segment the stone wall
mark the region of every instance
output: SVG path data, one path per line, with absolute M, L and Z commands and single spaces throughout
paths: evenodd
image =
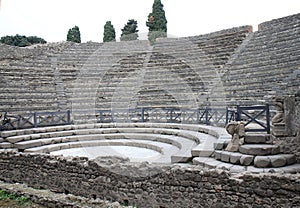
M 296 94 L 296 96 L 286 96 L 282 98 L 284 104 L 283 106 L 284 110 L 283 114 L 284 116 L 282 124 L 279 123 L 279 125 L 274 125 L 273 130 L 273 132 L 275 143 L 279 144 L 283 153 L 291 154 L 292 153 L 296 155 L 298 163 L 300 162 L 300 96 Z M 276 136 L 276 132 L 279 128 L 279 134 L 277 135 Z
M 233 175 L 225 171 L 207 170 L 197 166 L 151 166 L 147 164 L 109 163 L 105 165 L 99 165 L 94 161 L 89 161 L 84 158 L 64 158 L 45 155 L 2 153 L 0 156 L 0 179 L 5 181 L 14 183 L 18 182 L 27 184 L 32 187 L 43 189 L 49 189 L 53 191 L 67 193 L 94 198 L 98 198 L 126 203 L 140 207 L 273 207 L 297 207 L 300 203 L 300 174 L 277 174 L 273 173 L 259 174 L 254 174 L 246 173 L 238 175 Z

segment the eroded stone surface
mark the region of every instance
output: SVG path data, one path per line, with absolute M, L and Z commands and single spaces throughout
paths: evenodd
M 230 162 L 234 164 L 240 164 L 240 159 L 242 156 L 242 154 L 238 153 L 231 153 L 230 156 Z
M 276 154 L 280 153 L 280 147 L 275 145 L 259 144 L 248 144 L 240 146 L 239 151 L 244 154 L 253 155 L 269 155 Z
M 265 168 L 270 166 L 271 164 L 270 158 L 265 156 L 256 156 L 254 160 L 254 166 L 260 168 Z
M 242 155 L 240 159 L 240 163 L 241 165 L 250 166 L 248 165 L 252 164 L 253 160 L 254 160 L 254 156 L 250 155 Z
M 272 155 L 274 156 L 269 156 L 269 157 L 271 164 L 272 167 L 281 167 L 286 165 L 287 164 L 286 159 L 284 156 L 280 155 Z

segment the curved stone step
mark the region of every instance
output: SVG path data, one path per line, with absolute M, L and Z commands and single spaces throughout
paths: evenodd
M 215 151 L 215 159 L 224 162 L 230 163 L 235 165 L 239 165 L 248 166 L 253 165 L 258 168 L 278 167 L 282 167 L 288 165 L 290 165 L 296 163 L 296 159 L 295 155 L 291 154 L 282 154 L 272 155 L 258 156 L 242 154 L 238 152 L 219 151 Z
M 243 154 L 250 155 L 257 155 L 261 156 L 268 155 L 272 155 L 279 154 L 280 152 L 280 147 L 275 145 L 263 144 L 244 144 L 246 145 L 241 145 L 239 148 L 239 152 Z
M 256 156 L 254 160 L 254 166 L 259 168 L 274 167 L 282 167 L 288 165 L 294 164 L 296 162 L 296 158 L 295 155 L 291 154 L 278 154 L 278 155 L 260 156 Z

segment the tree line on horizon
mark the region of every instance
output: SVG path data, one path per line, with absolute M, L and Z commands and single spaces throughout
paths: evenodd
M 160 37 L 167 37 L 167 21 L 165 16 L 165 12 L 163 8 L 164 7 L 160 0 L 154 0 L 152 8 L 152 12 L 148 16 L 148 21 L 145 23 L 149 30 L 148 35 L 148 39 L 152 45 L 154 44 L 156 39 Z M 34 36 L 29 36 L 29 37 L 18 35 L 13 36 L 5 36 L 0 39 L 0 42 L 5 44 L 22 47 L 28 46 L 33 44 L 42 43 L 40 44 L 48 43 L 44 39 Z M 122 41 L 130 41 L 138 39 L 138 29 L 137 31 L 138 24 L 135 19 L 129 19 L 122 29 L 121 28 L 122 33 L 120 39 Z M 116 41 L 116 34 L 115 29 L 111 21 L 106 21 L 105 26 L 104 24 L 103 42 L 111 42 Z M 68 30 L 67 37 L 67 41 L 81 43 L 81 37 L 80 30 L 78 26 L 74 26 L 74 27 Z

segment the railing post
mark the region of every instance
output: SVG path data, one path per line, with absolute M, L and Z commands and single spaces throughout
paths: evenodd
M 34 127 L 36 128 L 38 125 L 37 113 L 35 111 L 34 113 Z
M 170 109 L 170 123 L 173 123 L 173 116 L 172 113 L 173 115 L 173 110 L 175 109 Z
M 22 128 L 21 123 L 21 117 L 22 119 L 21 115 L 18 115 L 18 124 L 17 128 Z
M 241 121 L 241 112 L 242 114 L 240 106 L 238 104 L 237 106 L 237 110 L 236 121 Z
M 54 125 L 55 124 L 54 119 L 55 113 L 53 112 L 49 113 L 51 114 L 51 124 Z
M 99 110 L 100 116 L 100 118 L 99 123 L 103 123 L 103 114 L 102 110 Z
M 110 110 L 111 116 L 111 122 L 114 122 L 114 110 Z
M 69 109 L 67 112 L 67 123 L 70 124 L 71 124 L 71 111 Z
M 228 113 L 229 115 L 229 111 L 227 106 L 226 109 L 226 118 L 225 127 L 228 123 L 229 117 Z
M 208 110 L 209 110 L 207 106 L 205 108 L 205 121 L 206 125 L 209 125 L 209 121 L 208 118 L 209 114 Z
M 268 134 L 270 134 L 270 115 L 269 108 L 269 104 L 266 104 L 265 108 L 266 114 L 267 129 L 266 129 Z
M 142 107 L 141 110 L 141 122 L 144 123 L 145 121 L 145 113 L 144 115 L 145 111 L 144 107 Z

